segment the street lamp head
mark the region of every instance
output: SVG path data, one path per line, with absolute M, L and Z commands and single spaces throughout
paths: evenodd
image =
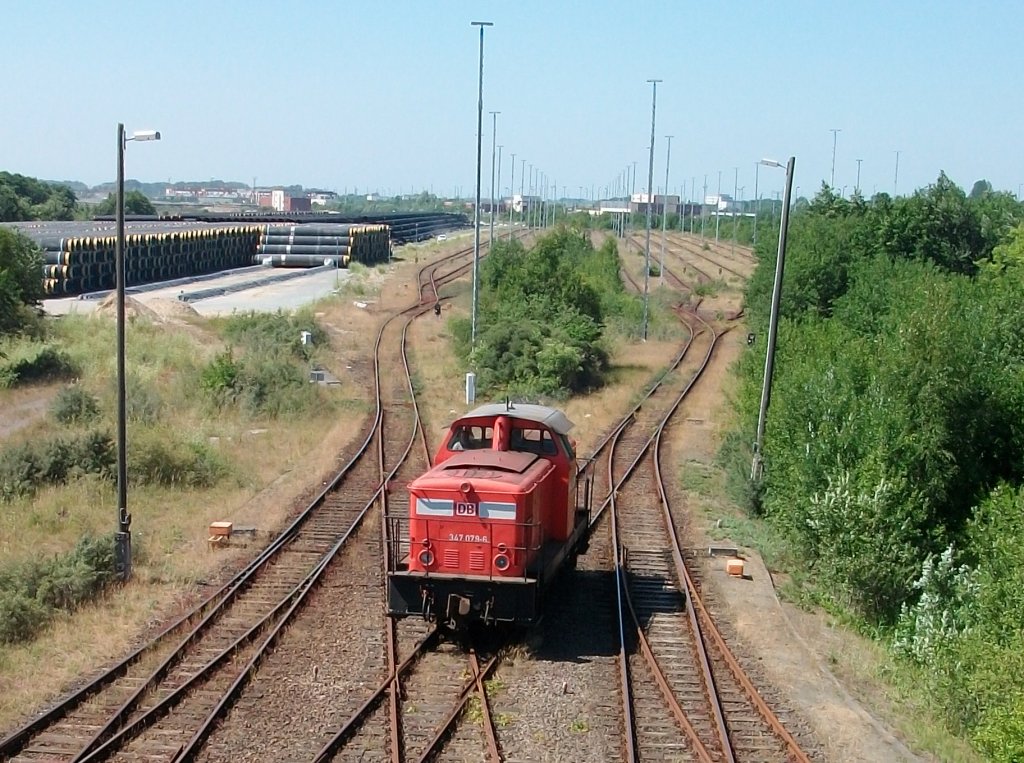
M 484 27 L 482 26 L 494 26 L 493 22 L 479 21 L 474 21 L 470 23 L 472 25 Z
M 126 140 L 145 141 L 160 140 L 161 136 L 160 132 L 155 130 L 144 130 L 135 132 Z
M 762 158 L 759 163 L 760 164 L 766 166 L 779 168 L 783 168 L 786 166 L 775 160 L 764 158 Z

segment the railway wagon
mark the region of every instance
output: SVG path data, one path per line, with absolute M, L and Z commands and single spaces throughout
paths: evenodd
M 563 568 L 574 564 L 578 554 L 585 552 L 590 513 L 591 481 L 580 474 L 573 441 L 567 435 L 573 425 L 560 410 L 538 405 L 505 403 L 480 406 L 452 423 L 435 456 L 433 467 L 409 484 L 408 515 L 389 517 L 388 611 L 392 617 L 420 616 L 458 631 L 474 623 L 527 625 L 539 621 L 550 584 Z

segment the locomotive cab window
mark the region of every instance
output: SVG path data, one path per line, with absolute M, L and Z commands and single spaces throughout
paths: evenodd
M 493 436 L 492 427 L 472 426 L 463 425 L 456 429 L 447 446 L 449 451 L 459 451 L 490 448 Z
M 534 453 L 540 455 L 553 456 L 557 454 L 557 446 L 551 434 L 548 430 L 515 428 L 510 435 L 510 450 Z

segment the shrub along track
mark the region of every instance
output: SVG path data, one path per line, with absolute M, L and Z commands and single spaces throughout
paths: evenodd
M 8 760 L 99 760 L 110 756 L 150 725 L 160 722 L 144 747 L 166 759 L 187 743 L 198 718 L 214 719 L 229 707 L 224 690 L 233 696 L 251 676 L 266 648 L 276 641 L 285 623 L 292 617 L 383 491 L 381 442 L 411 442 L 410 437 L 382 436 L 386 413 L 379 395 L 375 418 L 366 425 L 358 451 L 329 484 L 274 542 L 206 601 L 128 657 L 0 742 L 0 756 Z M 436 271 L 454 259 L 466 257 L 470 250 L 462 250 L 423 267 L 418 274 L 420 301 L 404 313 L 425 312 L 423 295 L 436 288 Z M 378 463 L 371 458 L 371 443 L 378 442 Z M 167 731 L 167 725 L 182 719 L 177 733 Z M 419 431 L 418 422 L 405 430 Z M 455 272 L 463 272 L 469 265 L 460 265 Z

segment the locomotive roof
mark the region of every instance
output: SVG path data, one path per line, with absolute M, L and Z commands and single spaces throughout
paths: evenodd
M 479 417 L 490 418 L 505 415 L 535 422 L 542 424 L 559 434 L 567 434 L 574 425 L 565 415 L 562 411 L 543 405 L 515 403 L 508 405 L 504 403 L 494 403 L 481 406 L 465 414 L 460 418 L 472 418 Z

